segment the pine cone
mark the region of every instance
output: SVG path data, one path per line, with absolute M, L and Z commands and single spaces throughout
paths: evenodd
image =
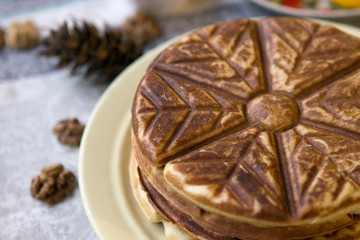
M 40 36 L 37 28 L 31 21 L 27 21 L 23 23 L 19 23 L 15 22 L 11 24 L 11 25 L 6 32 L 5 38 L 6 44 L 9 47 L 13 49 L 25 49 L 30 48 L 36 46 L 39 41 Z
M 51 31 L 50 36 L 43 41 L 47 49 L 40 54 L 47 56 L 58 56 L 59 60 L 58 67 L 62 67 L 72 65 L 71 73 L 78 73 L 82 68 L 86 69 L 84 75 L 89 76 L 96 72 L 106 80 L 110 81 L 132 62 L 143 53 L 144 44 L 153 38 L 159 35 L 160 31 L 158 26 L 154 19 L 143 13 L 137 13 L 134 17 L 130 18 L 118 29 L 107 27 L 102 35 L 100 34 L 96 27 L 90 23 L 84 21 L 80 25 L 75 23 L 70 30 L 66 21 L 59 29 Z
M 47 56 L 59 56 L 59 61 L 58 66 L 63 67 L 71 64 L 72 68 L 71 73 L 77 73 L 82 66 L 86 68 L 84 75 L 89 76 L 96 72 L 103 76 L 105 80 L 110 80 L 114 77 L 133 61 L 142 54 L 142 49 L 138 49 L 134 42 L 123 36 L 121 32 L 107 27 L 103 35 L 99 33 L 95 26 L 87 22 L 83 22 L 82 26 L 75 24 L 73 28 L 70 31 L 66 22 L 57 30 L 53 30 L 48 38 L 44 42 L 47 49 L 40 54 Z
M 154 18 L 142 12 L 138 12 L 132 17 L 128 18 L 125 22 L 120 28 L 121 32 L 125 34 L 130 39 L 135 42 L 135 43 L 137 47 L 142 49 L 144 45 L 145 44 L 151 40 L 159 36 L 160 36 L 160 29 L 158 24 Z
M 43 168 L 40 175 L 36 176 L 32 181 L 31 188 L 30 192 L 33 197 L 40 201 L 43 201 L 49 204 L 57 203 L 63 200 L 66 196 L 71 195 L 73 188 L 74 188 L 75 178 L 74 174 L 69 171 L 64 170 L 63 166 L 60 164 L 56 164 L 49 167 Z
M 5 35 L 4 31 L 0 28 L 0 49 L 2 49 L 4 47 L 5 43 L 4 35 Z
M 69 119 L 63 120 L 57 123 L 53 128 L 53 132 L 59 141 L 65 144 L 71 145 L 74 146 L 79 146 L 83 132 L 85 128 L 85 125 L 79 123 L 79 121 L 75 118 L 73 119 Z

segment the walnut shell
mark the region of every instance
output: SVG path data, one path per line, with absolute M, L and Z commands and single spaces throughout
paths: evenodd
M 32 181 L 30 191 L 31 195 L 38 200 L 45 202 L 49 204 L 53 204 L 62 201 L 66 196 L 71 195 L 76 180 L 73 173 L 64 169 L 63 165 L 59 164 L 56 164 L 51 166 L 43 168 L 40 175 L 36 176 Z
M 5 41 L 7 46 L 13 49 L 27 49 L 36 46 L 39 41 L 40 36 L 37 28 L 31 21 L 27 21 L 23 23 L 14 22 L 11 25 L 7 31 L 6 30 Z
M 0 28 L 0 49 L 1 49 L 5 46 L 5 42 L 4 35 L 5 35 L 4 31 Z

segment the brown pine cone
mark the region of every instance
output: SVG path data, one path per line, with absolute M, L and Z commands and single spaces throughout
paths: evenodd
M 5 43 L 4 35 L 5 35 L 4 31 L 0 28 L 0 49 L 2 49 L 4 47 Z
M 146 43 L 159 35 L 160 31 L 159 27 L 155 20 L 146 14 L 140 12 L 128 19 L 121 27 L 114 28 L 107 26 L 103 31 L 99 31 L 94 25 L 89 22 L 85 21 L 78 23 L 74 22 L 70 28 L 66 22 L 57 29 L 52 30 L 49 36 L 42 41 L 46 48 L 41 54 L 47 56 L 58 56 L 59 60 L 58 67 L 72 66 L 71 73 L 73 74 L 83 72 L 85 77 L 98 73 L 98 80 L 111 81 L 125 68 L 142 54 Z
M 71 145 L 74 146 L 79 146 L 83 132 L 86 126 L 82 124 L 75 118 L 71 119 L 69 119 L 63 120 L 57 123 L 53 128 L 53 132 L 59 141 L 65 144 Z
M 35 177 L 32 181 L 31 188 L 30 192 L 33 197 L 40 201 L 43 201 L 49 204 L 53 204 L 62 201 L 66 196 L 71 195 L 73 188 L 74 188 L 75 178 L 74 174 L 69 171 L 63 169 L 63 165 L 59 164 L 56 164 L 42 169 L 41 174 Z

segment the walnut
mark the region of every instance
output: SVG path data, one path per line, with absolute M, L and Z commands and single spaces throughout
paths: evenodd
M 30 192 L 33 197 L 40 201 L 43 201 L 49 204 L 53 204 L 61 201 L 67 196 L 71 194 L 74 187 L 75 179 L 74 174 L 69 171 L 63 169 L 63 165 L 59 164 L 56 164 L 42 169 L 41 174 L 35 177 L 32 181 L 31 188 Z
M 5 34 L 3 30 L 0 28 L 0 49 L 2 49 L 4 47 L 5 43 L 4 34 Z
M 36 46 L 39 41 L 39 32 L 36 26 L 30 21 L 27 21 L 23 23 L 13 22 L 6 32 L 5 37 L 5 41 L 7 46 L 14 49 L 23 49 L 30 48 Z
M 135 15 L 127 19 L 126 20 L 120 27 L 121 31 L 130 39 L 135 42 L 136 45 L 140 48 L 149 41 L 159 36 L 160 34 L 160 28 L 157 22 L 153 17 L 142 12 L 137 12 Z
M 71 119 L 69 119 L 63 120 L 57 123 L 53 128 L 53 132 L 59 141 L 65 144 L 71 145 L 74 146 L 79 146 L 81 139 L 85 126 L 85 125 L 79 123 L 79 121 L 75 118 Z

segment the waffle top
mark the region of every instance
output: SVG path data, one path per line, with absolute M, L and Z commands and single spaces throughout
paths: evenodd
M 241 221 L 263 226 L 290 225 L 323 222 L 346 214 L 360 213 L 360 40 L 333 27 L 319 24 L 307 20 L 287 18 L 269 18 L 256 21 L 240 19 L 206 27 L 183 38 L 160 54 L 152 64 L 138 87 L 132 110 L 132 126 L 139 150 L 154 167 L 165 167 L 164 175 L 169 185 L 186 198 L 206 210 Z

